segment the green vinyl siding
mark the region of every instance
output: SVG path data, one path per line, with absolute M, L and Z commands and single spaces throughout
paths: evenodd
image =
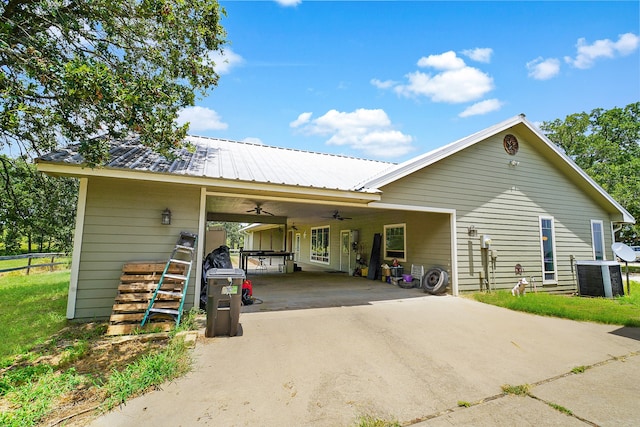
M 534 276 L 538 286 L 542 288 L 542 264 L 540 242 L 539 216 L 553 217 L 555 226 L 557 283 L 547 290 L 568 292 L 576 288 L 570 260 L 572 255 L 577 259 L 592 259 L 591 219 L 603 219 L 605 248 L 611 247 L 610 214 L 602 208 L 571 179 L 553 164 L 522 137 L 516 134 L 520 143 L 518 155 L 511 156 L 504 151 L 502 141 L 504 133 L 480 142 L 427 167 L 383 187 L 382 203 L 449 209 L 456 210 L 458 278 L 460 291 L 479 290 L 482 266 L 479 236 L 486 234 L 492 237 L 492 248 L 498 251 L 495 275 L 495 283 L 498 288 L 511 288 L 516 283 L 515 264 L 524 266 L 524 277 Z M 477 231 L 477 237 L 468 236 L 468 228 L 473 225 Z M 518 166 L 510 166 L 510 160 L 519 161 Z M 447 248 L 437 248 L 442 253 Z M 450 241 L 441 243 L 450 246 Z
M 198 188 L 168 184 L 101 178 L 89 178 L 77 295 L 74 318 L 79 320 L 104 319 L 110 317 L 123 265 L 133 261 L 155 261 L 166 262 L 181 231 L 197 232 L 198 226 L 200 192 Z M 189 308 L 193 304 L 195 268 L 193 268 L 185 305 Z M 161 225 L 161 212 L 168 207 L 172 212 L 172 225 Z

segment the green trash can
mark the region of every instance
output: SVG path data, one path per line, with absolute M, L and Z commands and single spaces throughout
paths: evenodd
M 206 326 L 205 337 L 224 336 L 236 336 L 238 332 L 239 319 L 242 297 L 242 284 L 245 278 L 244 270 L 240 269 L 221 269 L 215 268 L 209 270 L 206 275 L 207 287 Z

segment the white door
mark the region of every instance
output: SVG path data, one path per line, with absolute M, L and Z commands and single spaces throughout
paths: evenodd
M 350 238 L 350 230 L 341 230 L 340 235 L 340 271 L 345 272 L 349 272 L 351 267 L 351 261 Z

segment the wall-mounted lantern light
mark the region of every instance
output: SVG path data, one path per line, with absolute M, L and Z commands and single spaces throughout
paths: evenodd
M 468 227 L 468 236 L 472 237 L 476 237 L 477 235 L 477 230 L 474 225 L 472 225 Z
M 171 223 L 171 212 L 167 207 L 162 213 L 161 220 L 161 224 L 164 225 L 170 225 Z

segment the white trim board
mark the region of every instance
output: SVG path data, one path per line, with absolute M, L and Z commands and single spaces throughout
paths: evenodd
M 77 297 L 80 263 L 85 215 L 88 184 L 88 178 L 81 178 L 79 182 L 79 189 L 76 216 L 76 223 L 75 227 L 70 278 L 69 290 L 68 294 L 66 315 L 67 319 L 73 319 L 75 316 L 76 301 Z

